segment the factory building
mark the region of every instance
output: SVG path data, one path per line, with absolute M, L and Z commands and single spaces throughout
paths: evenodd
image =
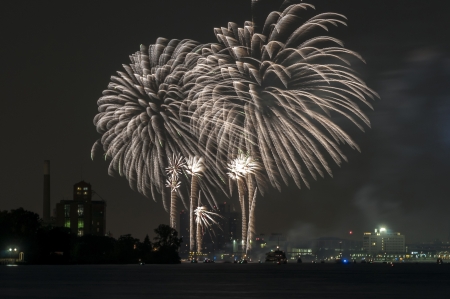
M 73 185 L 73 200 L 62 200 L 56 204 L 56 226 L 70 228 L 71 232 L 77 236 L 81 236 L 89 234 L 94 235 L 105 235 L 106 231 L 106 205 L 105 201 L 93 201 L 92 198 L 93 191 L 90 184 L 82 181 Z

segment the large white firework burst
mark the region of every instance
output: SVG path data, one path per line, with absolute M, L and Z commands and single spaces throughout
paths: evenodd
M 216 28 L 215 33 L 220 44 L 214 53 L 198 61 L 198 65 L 189 73 L 195 73 L 198 78 L 186 102 L 189 106 L 182 109 L 191 120 L 192 129 L 200 139 L 214 140 L 219 147 L 216 162 L 231 161 L 242 147 L 259 158 L 272 185 L 281 190 L 280 177 L 287 185 L 290 176 L 299 188 L 304 184 L 309 187 L 308 176 L 316 179 L 318 175 L 332 174 L 324 151 L 338 165 L 346 158 L 339 145 L 345 143 L 358 150 L 358 147 L 348 134 L 336 124 L 336 117 L 346 118 L 363 131 L 363 124 L 369 126 L 369 121 L 356 102 L 372 107 L 368 100 L 377 96 L 350 68 L 350 59 L 362 59 L 358 54 L 343 47 L 343 43 L 336 38 L 320 35 L 320 30 L 325 31 L 330 26 L 345 25 L 345 17 L 335 13 L 322 13 L 308 19 L 304 16 L 313 6 L 305 3 L 289 4 L 295 1 L 286 1 L 282 12 L 270 12 L 260 33 L 256 33 L 252 22 L 245 22 L 243 29 L 234 23 L 229 23 L 227 28 Z M 261 190 L 263 186 L 259 182 L 257 187 Z
M 92 156 L 98 151 L 102 150 L 106 158 L 112 159 L 109 166 L 109 174 L 114 175 L 115 171 L 127 178 L 131 187 L 156 200 L 159 197 L 155 193 L 162 193 L 164 206 L 168 210 L 168 195 L 164 187 L 165 169 L 168 163 L 168 157 L 175 153 L 180 153 L 184 156 L 201 156 L 214 162 L 215 157 L 202 146 L 198 145 L 198 140 L 191 134 L 188 121 L 184 121 L 179 114 L 179 107 L 185 98 L 186 90 L 190 90 L 195 78 L 185 76 L 186 72 L 194 68 L 197 64 L 197 60 L 209 54 L 208 46 L 199 44 L 191 40 L 170 40 L 159 37 L 155 44 L 148 47 L 141 45 L 140 51 L 130 56 L 131 64 L 123 65 L 124 71 L 118 72 L 118 76 L 112 76 L 109 85 L 97 103 L 99 112 L 93 120 L 98 132 L 103 136 L 93 145 Z M 219 179 L 211 172 L 206 174 L 206 181 L 214 184 L 224 185 Z M 211 191 L 209 185 L 203 184 L 205 191 Z

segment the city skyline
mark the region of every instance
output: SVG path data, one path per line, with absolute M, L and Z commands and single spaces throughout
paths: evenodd
M 418 239 L 423 239 L 434 226 L 436 235 L 428 238 L 447 238 L 450 233 L 450 223 L 439 226 L 450 206 L 448 199 L 449 188 L 445 183 L 449 178 L 448 168 L 450 160 L 446 154 L 450 145 L 448 115 L 450 104 L 444 85 L 449 76 L 449 45 L 433 28 L 449 24 L 437 10 L 428 11 L 432 5 L 414 1 L 360 3 L 356 1 L 306 1 L 315 5 L 317 12 L 335 12 L 347 15 L 349 27 L 337 30 L 348 48 L 359 52 L 368 64 L 356 66 L 361 75 L 382 97 L 374 103 L 374 111 L 365 110 L 372 122 L 372 129 L 352 135 L 363 153 L 346 151 L 350 162 L 332 167 L 334 177 L 311 182 L 311 189 L 284 188 L 281 194 L 273 190 L 258 200 L 256 232 L 282 231 L 293 236 L 344 236 L 351 230 L 358 235 L 372 227 L 385 225 Z M 7 10 L 7 18 L 23 18 L 22 26 L 7 35 L 8 45 L 4 57 L 11 57 L 7 63 L 3 82 L 7 84 L 8 109 L 3 111 L 2 124 L 14 123 L 18 126 L 5 132 L 10 144 L 4 150 L 7 157 L 1 179 L 4 184 L 0 205 L 1 211 L 22 207 L 42 215 L 42 161 L 48 159 L 52 162 L 51 207 L 64 198 L 70 199 L 71 185 L 82 179 L 91 183 L 108 204 L 108 228 L 115 236 L 130 233 L 141 239 L 159 223 L 168 223 L 169 216 L 160 204 L 131 190 L 124 178 L 112 178 L 107 175 L 107 162 L 90 160 L 90 146 L 98 137 L 92 122 L 97 100 L 112 74 L 143 44 L 154 43 L 157 37 L 180 38 L 187 37 L 205 42 L 214 38 L 211 27 L 226 26 L 229 20 L 241 24 L 251 18 L 250 5 L 239 1 L 218 2 L 218 9 L 205 5 L 206 1 L 196 1 L 201 9 L 197 11 L 187 4 L 175 1 L 177 5 L 147 3 L 143 4 L 152 17 L 145 19 L 143 11 L 134 16 L 128 11 L 122 14 L 121 7 L 112 5 L 100 24 L 95 16 L 105 8 L 98 4 L 73 4 L 72 10 L 83 16 L 83 23 L 58 5 L 12 6 Z M 167 23 L 191 24 L 189 28 L 170 26 L 163 28 L 157 26 L 163 17 Z M 208 9 L 223 10 L 219 18 L 201 14 Z M 157 11 L 173 12 L 159 17 Z

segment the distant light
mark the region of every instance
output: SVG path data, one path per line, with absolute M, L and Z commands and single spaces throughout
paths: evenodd
M 350 236 L 353 232 L 351 231 L 349 232 Z
M 380 228 L 380 232 L 386 232 L 386 228 Z
M 348 261 L 345 259 L 344 258 L 343 263 L 347 263 Z

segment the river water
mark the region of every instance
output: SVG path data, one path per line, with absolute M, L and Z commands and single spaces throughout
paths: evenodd
M 126 298 L 230 298 L 234 299 L 243 298 L 386 298 L 450 298 L 450 264 L 439 265 L 435 264 L 396 264 L 392 266 L 384 264 L 304 264 L 283 265 L 269 264 L 191 264 L 169 265 L 78 265 L 56 266 L 18 266 L 14 267 L 0 266 L 0 298 L 93 298 L 97 299 Z

